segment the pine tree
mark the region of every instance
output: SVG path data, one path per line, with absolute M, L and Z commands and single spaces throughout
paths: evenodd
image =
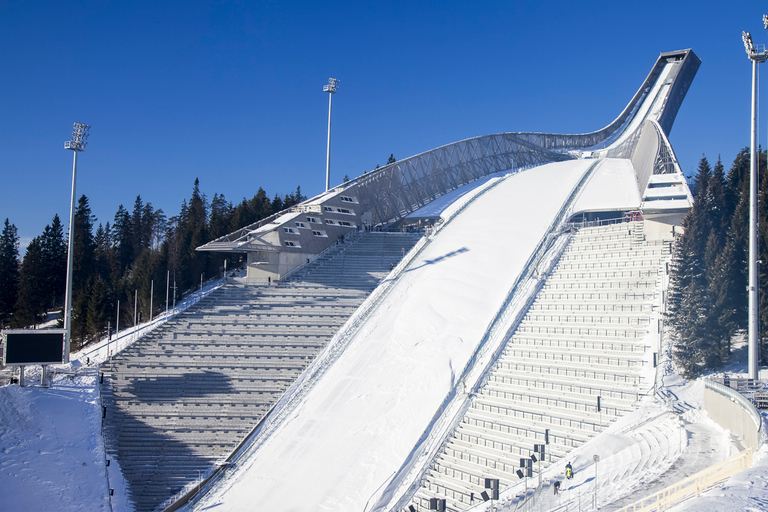
M 10 223 L 8 218 L 6 218 L 0 240 L 0 326 L 7 325 L 14 311 L 18 296 L 19 281 L 20 277 L 19 254 L 19 239 L 17 229 L 15 225 Z

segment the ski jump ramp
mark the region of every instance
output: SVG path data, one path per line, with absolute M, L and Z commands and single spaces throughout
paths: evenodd
M 443 212 L 444 223 L 395 270 L 367 314 L 333 357 L 328 355 L 310 383 L 298 384 L 290 391 L 297 399 L 282 401 L 237 460 L 187 505 L 188 510 L 356 511 L 393 509 L 421 474 L 425 457 L 438 445 L 466 390 L 472 389 L 492 360 L 510 325 L 510 311 L 523 307 L 535 292 L 538 272 L 550 264 L 565 222 L 638 210 L 660 233 L 679 223 L 693 200 L 666 137 L 700 62 L 691 50 L 662 54 L 640 89 L 622 114 L 605 129 L 585 135 L 503 134 L 462 141 L 400 162 L 351 182 L 345 195 L 359 198 L 362 216 L 369 211 L 378 223 L 402 219 L 439 196 L 469 185 L 479 177 L 491 177 Z M 496 142 L 514 139 L 527 155 L 538 155 L 539 161 L 519 160 L 514 152 L 504 153 Z M 422 178 L 408 181 L 403 176 L 419 166 Z M 446 160 L 448 153 L 464 153 L 465 163 Z M 472 177 L 455 178 L 461 169 L 480 169 Z M 316 204 L 335 196 L 326 194 L 307 201 Z M 391 193 L 375 194 L 385 183 Z M 394 182 L 402 183 L 402 190 L 392 190 Z

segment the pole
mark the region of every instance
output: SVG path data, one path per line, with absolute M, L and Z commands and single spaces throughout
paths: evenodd
M 756 138 L 756 118 L 757 60 L 752 60 L 753 67 L 752 72 L 752 87 L 750 161 L 750 205 L 749 228 L 749 264 L 748 309 L 748 379 L 758 379 L 758 361 L 759 357 L 758 346 L 758 328 L 757 263 L 757 185 Z
M 597 492 L 598 480 L 598 464 L 600 459 L 599 455 L 595 454 L 593 458 L 595 465 L 595 471 L 594 494 L 594 507 L 596 511 L 598 508 Z
M 329 91 L 329 100 L 328 123 L 327 146 L 326 173 L 326 185 L 325 189 L 327 192 L 330 188 L 330 157 L 331 135 L 331 115 L 332 97 L 333 93 Z
M 167 279 L 166 298 L 166 302 L 165 309 L 166 317 L 168 313 L 169 295 L 170 274 L 170 273 L 169 269 L 167 272 Z
M 117 303 L 116 324 L 116 337 L 115 335 L 116 341 L 116 347 L 119 339 L 119 315 L 120 317 L 119 310 L 120 302 L 118 299 Z M 109 352 L 109 347 L 108 349 L 108 357 L 112 357 L 111 356 Z
M 138 311 L 137 306 L 137 290 L 135 290 L 134 311 L 133 326 L 133 330 L 134 340 L 135 342 L 136 337 L 137 319 L 137 315 Z
M 153 294 L 154 282 L 152 279 L 151 283 L 151 287 L 150 304 L 150 323 L 152 322 L 153 316 Z
M 65 344 L 63 358 L 64 363 L 68 364 L 71 344 L 72 293 L 73 263 L 73 237 L 75 208 L 76 188 L 77 150 L 73 151 L 73 165 L 71 195 L 70 214 L 68 240 L 67 269 L 65 304 L 64 311 Z

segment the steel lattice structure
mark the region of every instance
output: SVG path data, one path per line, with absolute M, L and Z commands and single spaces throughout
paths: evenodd
M 578 158 L 586 154 L 596 158 L 609 157 L 638 159 L 636 153 L 641 139 L 656 136 L 652 131 L 664 135 L 657 144 L 640 146 L 656 148 L 657 154 L 645 156 L 656 161 L 650 171 L 646 169 L 638 180 L 641 194 L 648 181 L 647 175 L 671 171 L 674 157 L 666 140 L 678 111 L 700 64 L 698 57 L 690 49 L 661 54 L 641 86 L 619 116 L 605 128 L 585 134 L 563 134 L 522 132 L 493 134 L 471 138 L 445 145 L 363 174 L 297 206 L 245 227 L 202 246 L 197 250 L 249 253 L 249 259 L 262 265 L 260 269 L 278 280 L 291 265 L 320 253 L 350 230 L 367 226 L 387 225 L 398 221 L 444 194 L 496 172 L 523 169 L 548 163 Z M 321 238 L 309 229 L 299 232 L 303 237 L 296 237 L 295 226 L 309 220 L 308 213 L 323 229 Z M 343 211 L 350 215 L 348 223 L 328 218 L 328 212 L 337 213 Z M 279 265 L 272 253 L 284 254 Z

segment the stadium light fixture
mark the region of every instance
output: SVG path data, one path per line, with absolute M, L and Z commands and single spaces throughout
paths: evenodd
M 758 184 L 756 152 L 757 139 L 756 134 L 757 100 L 757 64 L 765 62 L 768 57 L 768 52 L 765 51 L 764 46 L 756 47 L 749 32 L 743 31 L 742 37 L 747 55 L 752 64 L 752 87 L 750 161 L 750 198 L 748 270 L 749 274 L 748 297 L 748 378 L 756 380 L 759 376 L 758 371 L 759 349 L 758 345 L 759 331 L 758 303 L 757 234 L 757 188 Z M 768 17 L 764 15 L 763 20 L 768 29 Z
M 332 95 L 337 92 L 338 88 L 339 79 L 329 78 L 329 83 L 323 87 L 323 91 L 329 93 L 328 129 L 327 138 L 327 148 L 326 171 L 326 191 L 330 190 L 330 154 L 331 132 L 331 107 Z
M 89 133 L 90 125 L 74 122 L 71 140 L 65 142 L 64 147 L 73 151 L 73 164 L 68 242 L 66 288 L 64 314 L 65 344 L 63 358 L 64 363 L 68 364 L 71 344 L 72 295 L 73 253 L 73 233 L 76 193 L 76 181 L 77 159 L 78 153 L 85 150 Z

